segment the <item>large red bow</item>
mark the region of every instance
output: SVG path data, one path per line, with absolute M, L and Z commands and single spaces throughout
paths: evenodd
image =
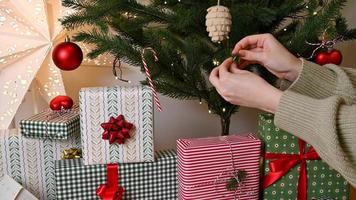
M 305 142 L 299 138 L 299 150 L 300 150 L 299 154 L 293 154 L 271 153 L 265 153 L 265 159 L 271 160 L 270 164 L 269 162 L 270 173 L 264 177 L 263 186 L 264 189 L 268 187 L 274 183 L 286 174 L 291 169 L 300 162 L 300 167 L 298 185 L 298 200 L 307 200 L 307 179 L 306 160 L 317 160 L 321 159 L 313 147 L 309 148 L 309 152 L 305 152 Z
M 106 184 L 102 184 L 97 188 L 96 193 L 100 198 L 102 200 L 122 200 L 124 194 L 124 190 L 123 187 L 118 185 L 118 164 L 107 164 L 107 182 Z
M 107 140 L 109 140 L 109 144 L 116 142 L 120 144 L 124 144 L 126 139 L 130 138 L 130 136 L 129 131 L 133 128 L 133 124 L 125 121 L 124 116 L 120 114 L 117 118 L 111 117 L 110 118 L 109 122 L 105 123 L 102 123 L 101 126 L 104 130 L 103 134 L 102 135 L 102 139 Z

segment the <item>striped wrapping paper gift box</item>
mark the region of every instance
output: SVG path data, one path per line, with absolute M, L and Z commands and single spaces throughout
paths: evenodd
M 181 200 L 211 200 L 228 199 L 251 200 L 258 199 L 259 195 L 259 177 L 261 146 L 261 141 L 252 134 L 246 134 L 244 135 L 236 135 L 195 139 L 178 139 L 177 144 L 178 180 L 179 184 L 178 189 L 178 198 Z M 241 182 L 236 190 L 228 191 L 227 186 L 228 182 L 237 170 L 243 170 L 247 173 L 245 179 Z
M 80 130 L 79 109 L 79 105 L 75 105 L 70 111 L 61 113 L 61 114 L 54 112 L 49 109 L 43 111 L 27 119 L 20 121 L 21 134 L 26 137 L 35 138 L 39 138 L 62 139 L 67 139 L 74 134 L 79 135 Z
M 83 162 L 87 165 L 93 164 L 120 163 L 143 162 L 154 162 L 153 131 L 153 114 L 152 93 L 150 88 L 142 86 L 131 86 L 127 87 L 117 86 L 112 87 L 104 87 L 82 88 L 80 92 L 80 116 L 81 136 L 83 148 Z M 102 140 L 103 129 L 101 124 L 109 121 L 110 117 L 116 117 L 121 114 L 124 115 L 126 121 L 132 123 L 134 127 L 130 134 L 131 138 L 127 140 L 124 144 L 116 144 L 118 143 L 109 144 L 109 140 Z

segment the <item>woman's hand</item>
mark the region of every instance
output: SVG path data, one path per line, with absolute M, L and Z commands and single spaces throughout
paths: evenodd
M 253 35 L 245 37 L 236 44 L 234 49 L 232 53 L 240 56 L 243 61 L 241 63 L 238 67 L 241 69 L 248 65 L 248 64 L 257 63 L 262 65 L 268 70 L 279 78 L 288 80 L 292 82 L 296 80 L 302 68 L 302 62 L 292 54 L 280 43 L 270 34 L 261 34 L 259 35 Z
M 215 87 L 220 95 L 227 101 L 233 104 L 238 105 L 257 108 L 263 110 L 274 113 L 278 105 L 282 92 L 270 85 L 264 80 L 258 76 L 248 71 L 239 69 L 237 67 L 233 62 L 231 58 L 225 60 L 221 65 L 213 69 L 209 77 L 210 81 Z

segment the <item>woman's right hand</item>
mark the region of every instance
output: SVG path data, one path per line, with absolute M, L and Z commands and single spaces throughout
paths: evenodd
M 236 44 L 234 49 L 232 53 L 240 56 L 242 60 L 241 64 L 237 67 L 243 68 L 249 64 L 257 63 L 262 65 L 268 70 L 279 78 L 284 79 L 291 81 L 296 80 L 302 68 L 302 61 L 289 52 L 273 35 L 269 34 L 261 34 L 257 35 L 253 35 L 245 37 Z

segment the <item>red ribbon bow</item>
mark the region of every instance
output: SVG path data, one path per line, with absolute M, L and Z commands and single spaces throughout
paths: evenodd
M 102 123 L 101 126 L 104 130 L 103 134 L 102 135 L 102 139 L 107 140 L 109 140 L 109 144 L 116 142 L 120 144 L 124 144 L 126 139 L 130 138 L 130 136 L 129 131 L 133 128 L 133 124 L 125 121 L 124 117 L 123 115 L 119 115 L 119 116 L 115 118 L 111 116 L 109 122 L 105 123 Z
M 271 153 L 265 153 L 265 159 L 273 160 L 269 163 L 270 173 L 264 177 L 263 186 L 264 189 L 268 187 L 274 183 L 286 174 L 291 169 L 300 162 L 300 167 L 298 185 L 298 200 L 307 200 L 307 179 L 306 160 L 317 160 L 321 159 L 313 147 L 310 147 L 308 152 L 305 152 L 305 142 L 299 138 L 299 150 L 300 150 L 299 154 L 293 154 Z
M 124 190 L 123 187 L 118 185 L 118 164 L 107 164 L 107 182 L 106 184 L 102 184 L 96 189 L 96 193 L 99 197 L 102 200 L 122 200 L 124 194 Z

